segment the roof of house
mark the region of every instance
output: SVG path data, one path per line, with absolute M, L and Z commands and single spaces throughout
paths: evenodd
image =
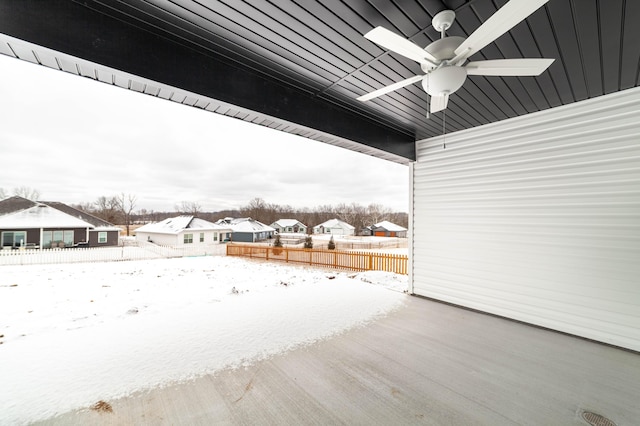
M 44 204 L 36 203 L 31 207 L 1 215 L 0 218 L 0 228 L 7 229 L 22 229 L 45 228 L 95 228 L 92 224 L 77 218 Z
M 386 220 L 372 225 L 372 228 L 382 228 L 388 231 L 396 232 L 403 231 L 407 231 L 407 229 L 401 226 L 395 224 Z
M 82 220 L 87 222 L 93 225 L 97 228 L 117 228 L 116 226 L 104 220 L 85 212 L 60 202 L 50 201 L 39 201 L 39 202 L 47 205 Z
M 264 224 L 258 221 L 251 218 L 229 218 L 221 219 L 215 223 L 226 225 L 231 228 L 235 232 L 248 232 L 252 233 L 265 232 L 273 232 L 276 230 L 272 227 Z
M 160 222 L 148 224 L 144 225 L 136 230 L 136 233 L 177 234 L 186 230 L 200 231 L 213 230 L 222 231 L 232 229 L 228 226 L 225 226 L 207 221 L 193 216 L 178 216 L 176 217 L 168 218 Z
M 38 228 L 42 227 L 51 228 L 73 228 L 108 229 L 119 229 L 110 223 L 87 213 L 60 202 L 36 201 L 32 201 L 19 196 L 14 196 L 0 201 L 0 226 L 6 229 L 17 229 Z
M 0 215 L 11 213 L 18 211 L 27 209 L 38 204 L 33 201 L 17 196 L 13 196 L 0 201 Z
M 325 228 L 336 228 L 351 229 L 355 229 L 355 227 L 345 222 L 338 219 L 331 219 L 313 227 L 316 228 L 322 226 Z
M 299 221 L 295 219 L 280 219 L 271 224 L 271 226 L 277 225 L 275 226 L 284 227 L 291 227 L 299 224 L 306 227 L 307 226 L 303 224 Z

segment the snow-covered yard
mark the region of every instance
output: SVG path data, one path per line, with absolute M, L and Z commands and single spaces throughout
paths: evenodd
M 48 418 L 54 415 L 155 387 L 186 380 L 226 368 L 237 368 L 299 346 L 309 344 L 364 324 L 402 305 L 408 277 L 382 272 L 347 273 L 217 256 L 157 260 L 80 264 L 0 266 L 0 424 L 18 424 Z

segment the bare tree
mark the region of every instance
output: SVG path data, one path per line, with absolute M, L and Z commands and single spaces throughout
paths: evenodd
M 7 198 L 8 196 L 4 189 L 2 188 L 0 188 L 0 200 Z
M 37 190 L 29 187 L 23 186 L 19 187 L 15 187 L 13 192 L 15 196 L 19 196 L 25 198 L 29 200 L 34 201 L 38 200 L 40 197 L 40 192 Z
M 250 200 L 248 204 L 240 209 L 242 216 L 250 217 L 256 220 L 262 220 L 262 214 L 266 211 L 267 207 L 267 203 L 261 198 L 256 197 Z
M 122 216 L 126 230 L 126 235 L 130 237 L 130 227 L 132 223 L 132 213 L 136 205 L 137 197 L 131 194 L 126 195 L 122 193 L 117 197 L 117 202 L 118 208 Z
M 175 206 L 175 210 L 182 214 L 186 214 L 194 216 L 198 216 L 202 209 L 201 205 L 199 203 L 190 201 L 182 201 L 181 203 Z
M 367 226 L 378 223 L 384 220 L 389 220 L 391 214 L 391 210 L 379 204 L 372 203 L 367 207 L 366 212 L 366 217 L 365 221 Z
M 344 203 L 339 204 L 337 207 L 337 215 L 339 219 L 355 227 L 355 231 L 358 236 L 364 226 L 365 216 L 366 212 L 364 207 L 354 202 L 348 205 Z
M 104 196 L 100 196 L 94 203 L 95 207 L 94 214 L 98 217 L 110 223 L 114 224 L 118 221 L 120 212 L 119 202 L 117 197 L 115 196 L 108 197 Z

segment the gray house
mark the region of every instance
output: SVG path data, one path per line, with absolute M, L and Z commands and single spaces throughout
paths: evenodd
M 118 244 L 120 229 L 103 220 L 59 202 L 47 202 L 33 201 L 17 196 L 0 201 L 0 238 L 2 249 L 23 248 L 38 248 L 42 249 L 84 246 L 85 247 L 114 246 Z
M 224 226 L 232 229 L 231 241 L 236 242 L 258 242 L 273 238 L 275 231 L 275 229 L 256 220 L 249 218 L 225 218 L 217 221 L 216 224 Z
M 406 238 L 407 234 L 407 229 L 403 227 L 388 221 L 383 221 L 364 228 L 363 233 L 365 235 L 372 236 L 393 237 L 397 237 Z

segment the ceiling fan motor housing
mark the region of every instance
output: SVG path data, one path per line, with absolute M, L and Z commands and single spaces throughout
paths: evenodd
M 455 56 L 454 50 L 466 39 L 464 37 L 452 36 L 434 41 L 424 48 L 424 49 L 440 62 L 451 59 Z M 422 64 L 421 67 L 424 72 L 428 72 L 436 67 L 429 64 Z
M 467 74 L 466 68 L 457 66 L 445 66 L 432 71 L 425 76 L 422 81 L 423 88 L 430 96 L 437 96 L 441 94 L 451 94 L 458 90 L 465 82 Z

